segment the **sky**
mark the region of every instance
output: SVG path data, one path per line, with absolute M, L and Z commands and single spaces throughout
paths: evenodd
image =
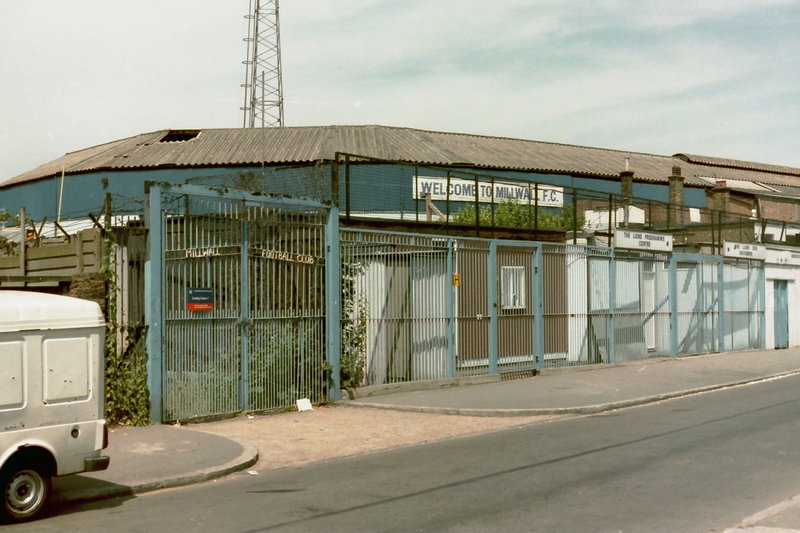
M 800 0 L 283 0 L 279 2 L 285 125 L 375 124 L 526 139 L 667 155 L 683 152 L 800 168 Z M 164 129 L 241 127 L 242 118 L 247 0 L 0 0 L 0 183 L 70 152 L 142 133 Z

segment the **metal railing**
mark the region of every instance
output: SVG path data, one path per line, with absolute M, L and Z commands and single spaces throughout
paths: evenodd
M 628 252 L 605 247 L 434 236 L 346 229 L 341 231 L 343 271 L 352 287 L 350 303 L 343 302 L 343 329 L 363 332 L 359 348 L 363 357 L 366 385 L 495 373 L 530 372 L 547 368 L 624 362 L 652 358 L 757 348 L 764 346 L 763 264 L 757 261 L 725 260 L 717 256 Z

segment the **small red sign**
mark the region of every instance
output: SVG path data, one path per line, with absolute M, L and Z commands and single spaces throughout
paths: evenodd
M 212 302 L 202 303 L 198 302 L 194 303 L 194 302 L 187 303 L 187 311 L 210 311 L 214 309 L 214 303 Z

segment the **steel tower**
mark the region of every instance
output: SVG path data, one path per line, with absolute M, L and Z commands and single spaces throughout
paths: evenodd
M 249 12 L 245 17 L 248 22 L 248 32 L 245 41 L 247 45 L 247 58 L 244 62 L 246 69 L 245 87 L 244 116 L 243 127 L 282 127 L 284 123 L 280 45 L 278 0 L 250 0 Z

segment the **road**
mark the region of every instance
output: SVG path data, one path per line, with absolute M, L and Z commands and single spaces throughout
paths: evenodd
M 59 510 L 59 514 L 34 523 L 3 528 L 10 532 L 116 531 L 355 532 L 397 531 L 668 532 L 722 531 L 739 523 L 743 518 L 800 493 L 800 397 L 800 377 L 796 376 L 589 417 L 565 419 L 484 435 L 295 468 L 240 475 L 208 484 Z

